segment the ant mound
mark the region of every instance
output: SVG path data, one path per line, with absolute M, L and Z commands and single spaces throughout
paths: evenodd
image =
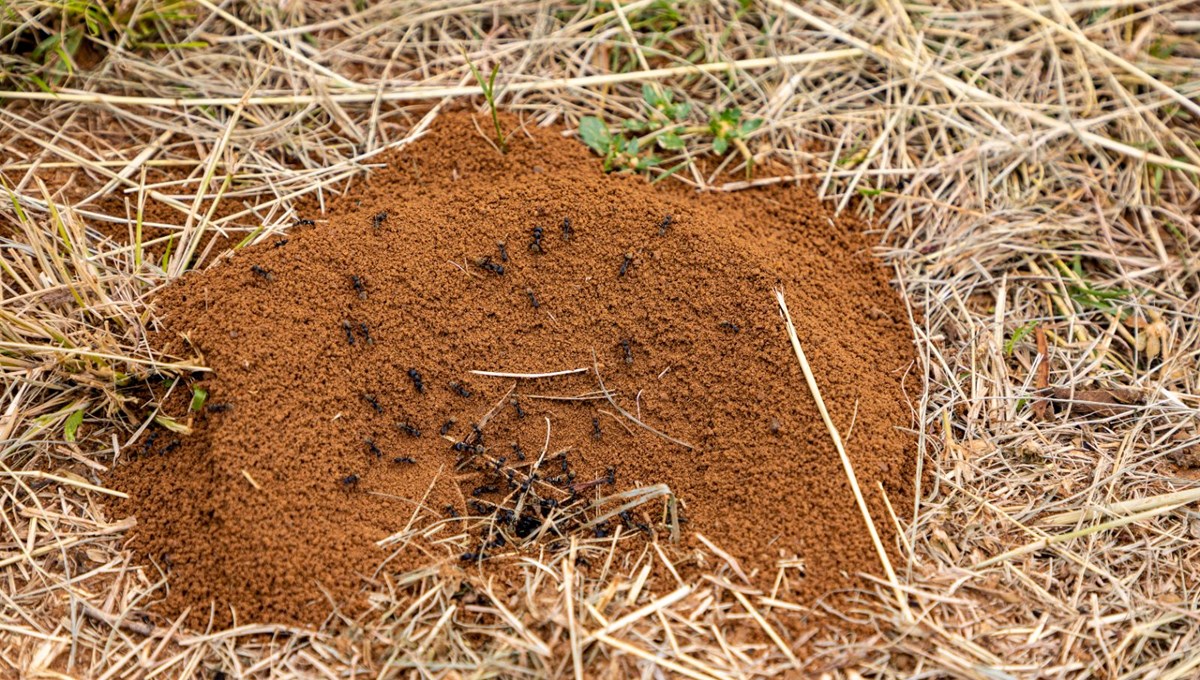
M 163 613 L 222 621 L 318 624 L 335 606 L 345 611 L 367 606 L 363 593 L 391 576 L 421 567 L 494 571 L 513 557 L 551 548 L 565 536 L 638 548 L 655 539 L 693 576 L 714 561 L 698 534 L 733 557 L 755 585 L 770 590 L 781 568 L 788 569 L 784 596 L 808 604 L 836 589 L 863 585 L 859 573 L 880 573 L 879 560 L 836 451 L 802 373 L 772 291 L 783 289 L 800 338 L 886 545 L 894 543 L 879 482 L 897 507 L 911 500 L 915 466 L 907 376 L 914 361 L 906 313 L 854 218 L 833 216 L 808 190 L 784 185 L 724 194 L 649 184 L 641 177 L 605 174 L 585 148 L 556 129 L 521 129 L 505 155 L 490 147 L 467 114 L 450 114 L 324 215 L 286 235 L 234 253 L 164 289 L 153 303 L 161 318 L 154 343 L 177 356 L 195 356 L 211 369 L 197 385 L 209 394 L 200 412 L 190 415 L 180 387 L 163 409 L 193 429 L 186 437 L 164 429 L 133 448 L 114 472 L 114 484 L 130 496 L 120 508 L 138 519 L 131 547 L 169 576 Z M 439 529 L 394 542 L 387 537 L 436 525 Z M 589 511 L 606 500 L 613 514 Z

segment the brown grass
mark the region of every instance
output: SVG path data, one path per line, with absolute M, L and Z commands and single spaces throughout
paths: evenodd
M 14 0 L 0 8 L 0 282 L 0 440 L 0 674 L 30 677 L 253 677 L 680 676 L 723 679 L 804 671 L 850 677 L 1186 678 L 1199 669 L 1200 497 L 1191 468 L 1200 464 L 1200 278 L 1198 263 L 1200 13 L 1186 1 L 1044 0 L 711 3 L 677 0 L 545 5 L 532 2 L 182 3 L 193 19 L 175 17 L 163 0 L 115 4 L 88 28 L 74 3 Z M 525 562 L 526 595 L 502 602 L 478 572 L 449 577 L 440 557 L 426 570 L 382 577 L 370 614 L 354 621 L 335 615 L 317 632 L 261 625 L 195 631 L 144 613 L 167 584 L 122 547 L 130 520 L 107 515 L 99 475 L 139 442 L 177 376 L 200 367 L 149 352 L 147 293 L 220 254 L 214 233 L 235 244 L 271 238 L 294 223 L 299 198 L 323 200 L 358 183 L 381 151 L 404 146 L 447 106 L 484 106 L 467 60 L 486 72 L 499 63 L 498 103 L 533 126 L 599 114 L 611 122 L 643 119 L 642 83 L 672 88 L 701 111 L 735 105 L 766 122 L 707 173 L 691 160 L 709 152 L 712 139 L 696 132 L 649 174 L 711 191 L 745 188 L 745 164 L 775 163 L 818 186 L 827 199 L 876 220 L 882 253 L 907 299 L 921 363 L 908 377 L 925 385 L 913 409 L 925 473 L 915 508 L 891 501 L 900 535 L 896 582 L 854 594 L 853 607 L 806 609 L 739 585 L 738 564 L 712 545 L 710 578 L 652 593 L 644 576 L 667 559 L 656 544 L 625 559 L 608 539 L 580 540 Z M 860 632 L 787 637 L 784 618 L 856 621 Z M 422 535 L 454 554 L 465 550 L 465 535 L 415 520 L 391 545 Z M 646 512 L 669 511 L 667 490 L 643 489 Z M 604 567 L 593 578 L 572 568 L 578 555 Z M 142 404 L 130 389 L 153 377 L 153 400 Z M 802 565 L 780 564 L 779 580 L 794 578 Z M 65 49 L 34 49 L 57 35 Z M 753 626 L 768 637 L 728 635 Z M 463 580 L 475 595 L 456 598 Z

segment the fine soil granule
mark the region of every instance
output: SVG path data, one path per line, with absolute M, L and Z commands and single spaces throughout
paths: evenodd
M 349 610 L 389 552 L 375 543 L 405 527 L 422 501 L 431 518 L 474 514 L 523 492 L 508 469 L 528 472 L 544 448 L 541 481 L 586 499 L 649 484 L 667 484 L 683 504 L 680 555 L 699 545 L 697 531 L 734 556 L 768 590 L 781 560 L 800 558 L 806 569 L 788 598 L 807 604 L 837 588 L 862 584 L 857 573 L 882 571 L 835 450 L 803 378 L 771 291 L 784 289 L 802 341 L 885 541 L 895 542 L 878 482 L 898 509 L 911 501 L 915 468 L 909 395 L 913 357 L 906 313 L 854 218 L 836 217 L 805 188 L 778 186 L 728 194 L 702 193 L 603 171 L 583 146 L 552 128 L 522 128 L 503 155 L 490 146 L 468 114 L 443 114 L 426 137 L 389 157 L 368 182 L 287 235 L 237 252 L 163 290 L 153 304 L 162 321 L 152 342 L 178 356 L 199 357 L 212 371 L 199 383 L 209 394 L 187 437 L 158 429 L 122 457 L 111 481 L 131 497 L 117 508 L 138 518 L 131 546 L 169 574 L 163 612 L 207 619 L 214 601 L 217 621 L 319 624 L 335 605 Z M 487 570 L 522 551 L 519 517 L 505 545 L 478 546 L 489 559 L 472 563 L 416 543 L 382 567 L 393 574 L 435 561 Z M 666 542 L 659 510 L 623 518 L 623 531 Z M 470 372 L 544 373 L 583 368 L 585 372 L 535 380 L 489 377 Z M 617 404 L 664 437 L 627 419 L 600 393 L 600 379 Z M 184 399 L 168 402 L 167 412 L 188 420 Z M 497 405 L 499 409 L 477 432 L 472 427 Z

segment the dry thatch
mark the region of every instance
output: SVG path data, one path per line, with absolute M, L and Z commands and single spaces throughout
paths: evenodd
M 1189 470 L 1200 465 L 1198 267 L 1200 13 L 1182 0 L 962 0 L 946 3 L 639 0 L 630 3 L 490 1 L 335 3 L 142 0 L 118 3 L 11 0 L 0 6 L 0 224 L 0 361 L 4 396 L 0 404 L 0 667 L 3 675 L 153 678 L 196 675 L 356 677 L 663 675 L 720 678 L 795 672 L 880 676 L 1183 678 L 1198 672 L 1200 495 Z M 289 227 L 297 197 L 338 193 L 360 180 L 380 151 L 405 145 L 446 105 L 483 102 L 470 66 L 497 67 L 498 103 L 533 125 L 601 114 L 609 123 L 646 120 L 641 85 L 669 88 L 694 105 L 697 119 L 734 105 L 766 123 L 734 143 L 714 173 L 690 161 L 712 149 L 713 137 L 695 129 L 648 174 L 710 190 L 733 190 L 756 182 L 723 179 L 753 162 L 782 164 L 845 209 L 861 210 L 879 223 L 881 248 L 909 302 L 925 390 L 913 407 L 925 473 L 917 507 L 895 507 L 892 520 L 903 530 L 896 582 L 856 594 L 854 611 L 810 610 L 737 587 L 737 567 L 713 546 L 711 578 L 660 594 L 642 588 L 649 565 L 666 557 L 654 546 L 626 561 L 596 540 L 527 563 L 526 598 L 512 603 L 488 595 L 464 605 L 441 565 L 380 583 L 371 615 L 353 621 L 334 615 L 320 632 L 259 626 L 194 631 L 144 615 L 164 579 L 121 549 L 128 522 L 107 515 L 96 475 L 141 439 L 148 422 L 123 388 L 152 373 L 171 375 L 195 368 L 148 351 L 146 293 L 219 254 L 208 235 L 255 243 Z M 860 624 L 856 634 L 784 640 L 778 617 L 848 618 Z M 581 553 L 605 567 L 601 578 L 583 578 L 571 565 Z M 178 212 L 167 221 L 142 219 L 148 197 Z M 724 634 L 739 625 L 767 629 L 753 644 Z M 149 181 L 155 168 L 174 168 L 180 180 Z M 798 565 L 780 565 L 780 579 L 792 578 Z

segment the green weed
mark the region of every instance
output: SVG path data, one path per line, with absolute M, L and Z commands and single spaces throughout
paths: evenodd
M 471 71 L 478 83 L 488 104 L 494 126 L 494 130 L 498 147 L 502 153 L 507 153 L 507 144 L 501 128 L 496 105 L 495 90 L 495 82 L 499 68 L 499 64 L 494 65 L 489 77 L 485 81 L 480 72 L 473 62 L 468 61 Z

